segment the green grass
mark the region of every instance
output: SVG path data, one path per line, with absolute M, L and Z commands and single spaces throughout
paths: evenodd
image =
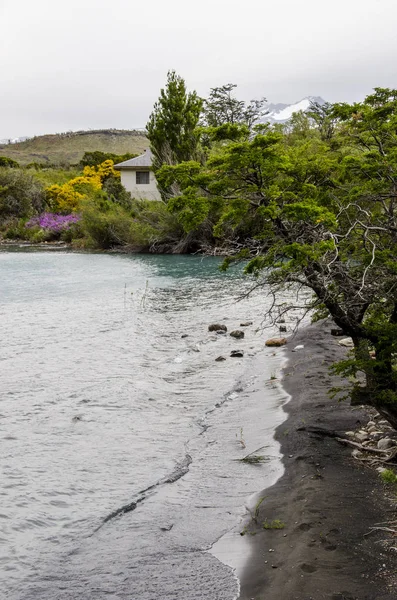
M 81 170 L 72 168 L 68 169 L 63 169 L 49 168 L 44 170 L 28 169 L 27 172 L 42 183 L 46 187 L 50 186 L 54 184 L 62 185 L 65 183 L 81 174 Z
M 271 529 L 283 529 L 285 528 L 285 524 L 280 520 L 279 519 L 275 519 L 270 522 L 266 520 L 263 523 L 263 528 L 268 530 Z
M 267 460 L 265 456 L 262 455 L 252 454 L 240 459 L 239 458 L 240 462 L 243 462 L 247 464 L 258 464 L 266 461 Z
M 16 144 L 0 145 L 0 156 L 5 156 L 13 159 L 24 165 L 32 162 L 60 164 L 77 164 L 83 156 L 84 152 L 96 150 L 118 154 L 124 154 L 128 152 L 140 154 L 149 146 L 146 136 L 141 131 L 117 130 L 111 129 L 107 130 L 72 132 L 58 134 L 38 136 Z
M 393 485 L 397 484 L 397 477 L 395 473 L 390 469 L 386 469 L 380 473 L 380 476 L 383 482 L 387 484 L 393 484 Z

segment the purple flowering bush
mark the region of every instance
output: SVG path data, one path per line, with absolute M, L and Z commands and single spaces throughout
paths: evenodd
M 63 231 L 69 230 L 73 224 L 77 223 L 81 218 L 81 216 L 77 214 L 73 214 L 63 215 L 52 213 L 44 213 L 40 215 L 31 219 L 26 223 L 26 227 L 30 228 L 37 227 L 44 230 L 55 233 L 60 233 Z
M 81 217 L 79 214 L 72 214 L 64 215 L 47 212 L 32 218 L 26 223 L 25 228 L 28 239 L 35 243 L 57 240 L 61 239 L 67 242 L 71 242 L 73 238 L 74 226 L 80 221 Z

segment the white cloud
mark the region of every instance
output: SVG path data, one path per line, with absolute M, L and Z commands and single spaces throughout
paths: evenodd
M 173 68 L 185 78 L 189 87 L 206 96 L 210 88 L 230 81 L 238 84 L 241 96 L 248 98 L 265 96 L 272 102 L 294 102 L 307 95 L 319 95 L 329 100 L 358 100 L 376 86 L 395 86 L 397 71 L 394 60 L 397 48 L 394 26 L 397 15 L 397 5 L 394 0 L 335 0 L 332 4 L 320 3 L 316 0 L 287 0 L 277 3 L 273 0 L 203 0 L 199 3 L 176 0 L 143 2 L 134 0 L 71 0 L 67 3 L 56 0 L 0 0 L 1 39 L 0 68 L 2 82 L 0 138 L 72 129 L 115 126 L 127 128 L 144 125 L 168 70 Z

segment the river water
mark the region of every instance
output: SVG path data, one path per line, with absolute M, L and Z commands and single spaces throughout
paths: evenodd
M 238 573 L 250 556 L 247 539 L 239 534 L 260 490 L 276 481 L 281 473 L 278 445 L 273 439 L 274 429 L 283 419 L 282 405 L 287 399 L 275 379 L 284 359 L 281 351 L 264 348 L 264 340 L 274 332 L 263 329 L 263 317 L 268 301 L 262 290 L 236 301 L 252 284 L 235 272 L 220 273 L 218 259 L 187 256 L 133 256 L 55 252 L 2 251 L 0 255 L 0 596 L 12 600 L 94 600 L 110 599 L 149 600 L 234 600 L 239 592 Z M 211 322 L 225 323 L 230 331 L 251 320 L 243 340 L 207 332 Z M 237 460 L 258 449 L 267 460 L 257 466 Z M 229 357 L 235 348 L 244 350 L 243 358 Z M 221 354 L 226 361 L 214 361 Z

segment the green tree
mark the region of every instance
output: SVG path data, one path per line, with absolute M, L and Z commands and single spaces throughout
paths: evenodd
M 137 156 L 137 154 L 130 153 L 126 153 L 122 155 L 118 155 L 113 153 L 108 153 L 100 151 L 88 151 L 84 153 L 79 165 L 82 169 L 86 166 L 96 166 L 101 164 L 107 160 L 112 160 L 114 164 L 116 164 L 128 160 Z
M 245 272 L 254 274 L 276 300 L 271 305 L 278 315 L 292 308 L 285 300 L 285 290 L 292 287 L 295 291 L 310 290 L 313 297 L 308 301 L 302 296 L 302 309 L 329 316 L 354 341 L 354 354 L 338 366 L 339 372 L 356 377 L 350 391 L 353 402 L 371 404 L 397 429 L 397 149 L 397 90 L 376 89 L 364 102 L 352 105 L 343 104 L 333 107 L 332 118 L 338 120 L 337 145 L 316 136 L 297 136 L 294 143 L 280 132 L 262 130 L 248 140 L 230 142 L 213 152 L 205 166 L 192 162 L 164 169 L 164 174 L 178 182 L 183 192 L 169 204 L 187 230 L 198 227 L 210 214 L 216 217 L 215 234 L 223 237 L 227 231 L 245 232 L 244 225 L 249 220 L 255 225 L 254 239 L 240 237 L 239 242 L 245 245 L 244 258 L 251 256 Z
M 167 75 L 167 81 L 165 89 L 161 89 L 160 97 L 155 104 L 146 126 L 148 138 L 153 155 L 153 168 L 156 174 L 163 164 L 171 165 L 190 160 L 195 159 L 199 156 L 199 135 L 197 129 L 203 102 L 195 92 L 187 92 L 185 81 L 173 71 L 169 71 Z M 170 191 L 164 188 L 160 190 L 165 198 L 169 197 Z
M 322 140 L 326 141 L 330 141 L 333 137 L 335 133 L 338 120 L 332 104 L 327 102 L 323 103 L 319 103 L 318 101 L 311 101 L 311 106 L 306 112 L 309 117 L 313 120 L 320 134 Z
M 203 125 L 211 127 L 218 127 L 225 124 L 245 124 L 250 129 L 267 113 L 266 108 L 266 99 L 252 100 L 247 104 L 244 100 L 238 100 L 232 93 L 238 85 L 229 83 L 219 87 L 212 88 L 208 99 L 204 101 L 203 112 Z

